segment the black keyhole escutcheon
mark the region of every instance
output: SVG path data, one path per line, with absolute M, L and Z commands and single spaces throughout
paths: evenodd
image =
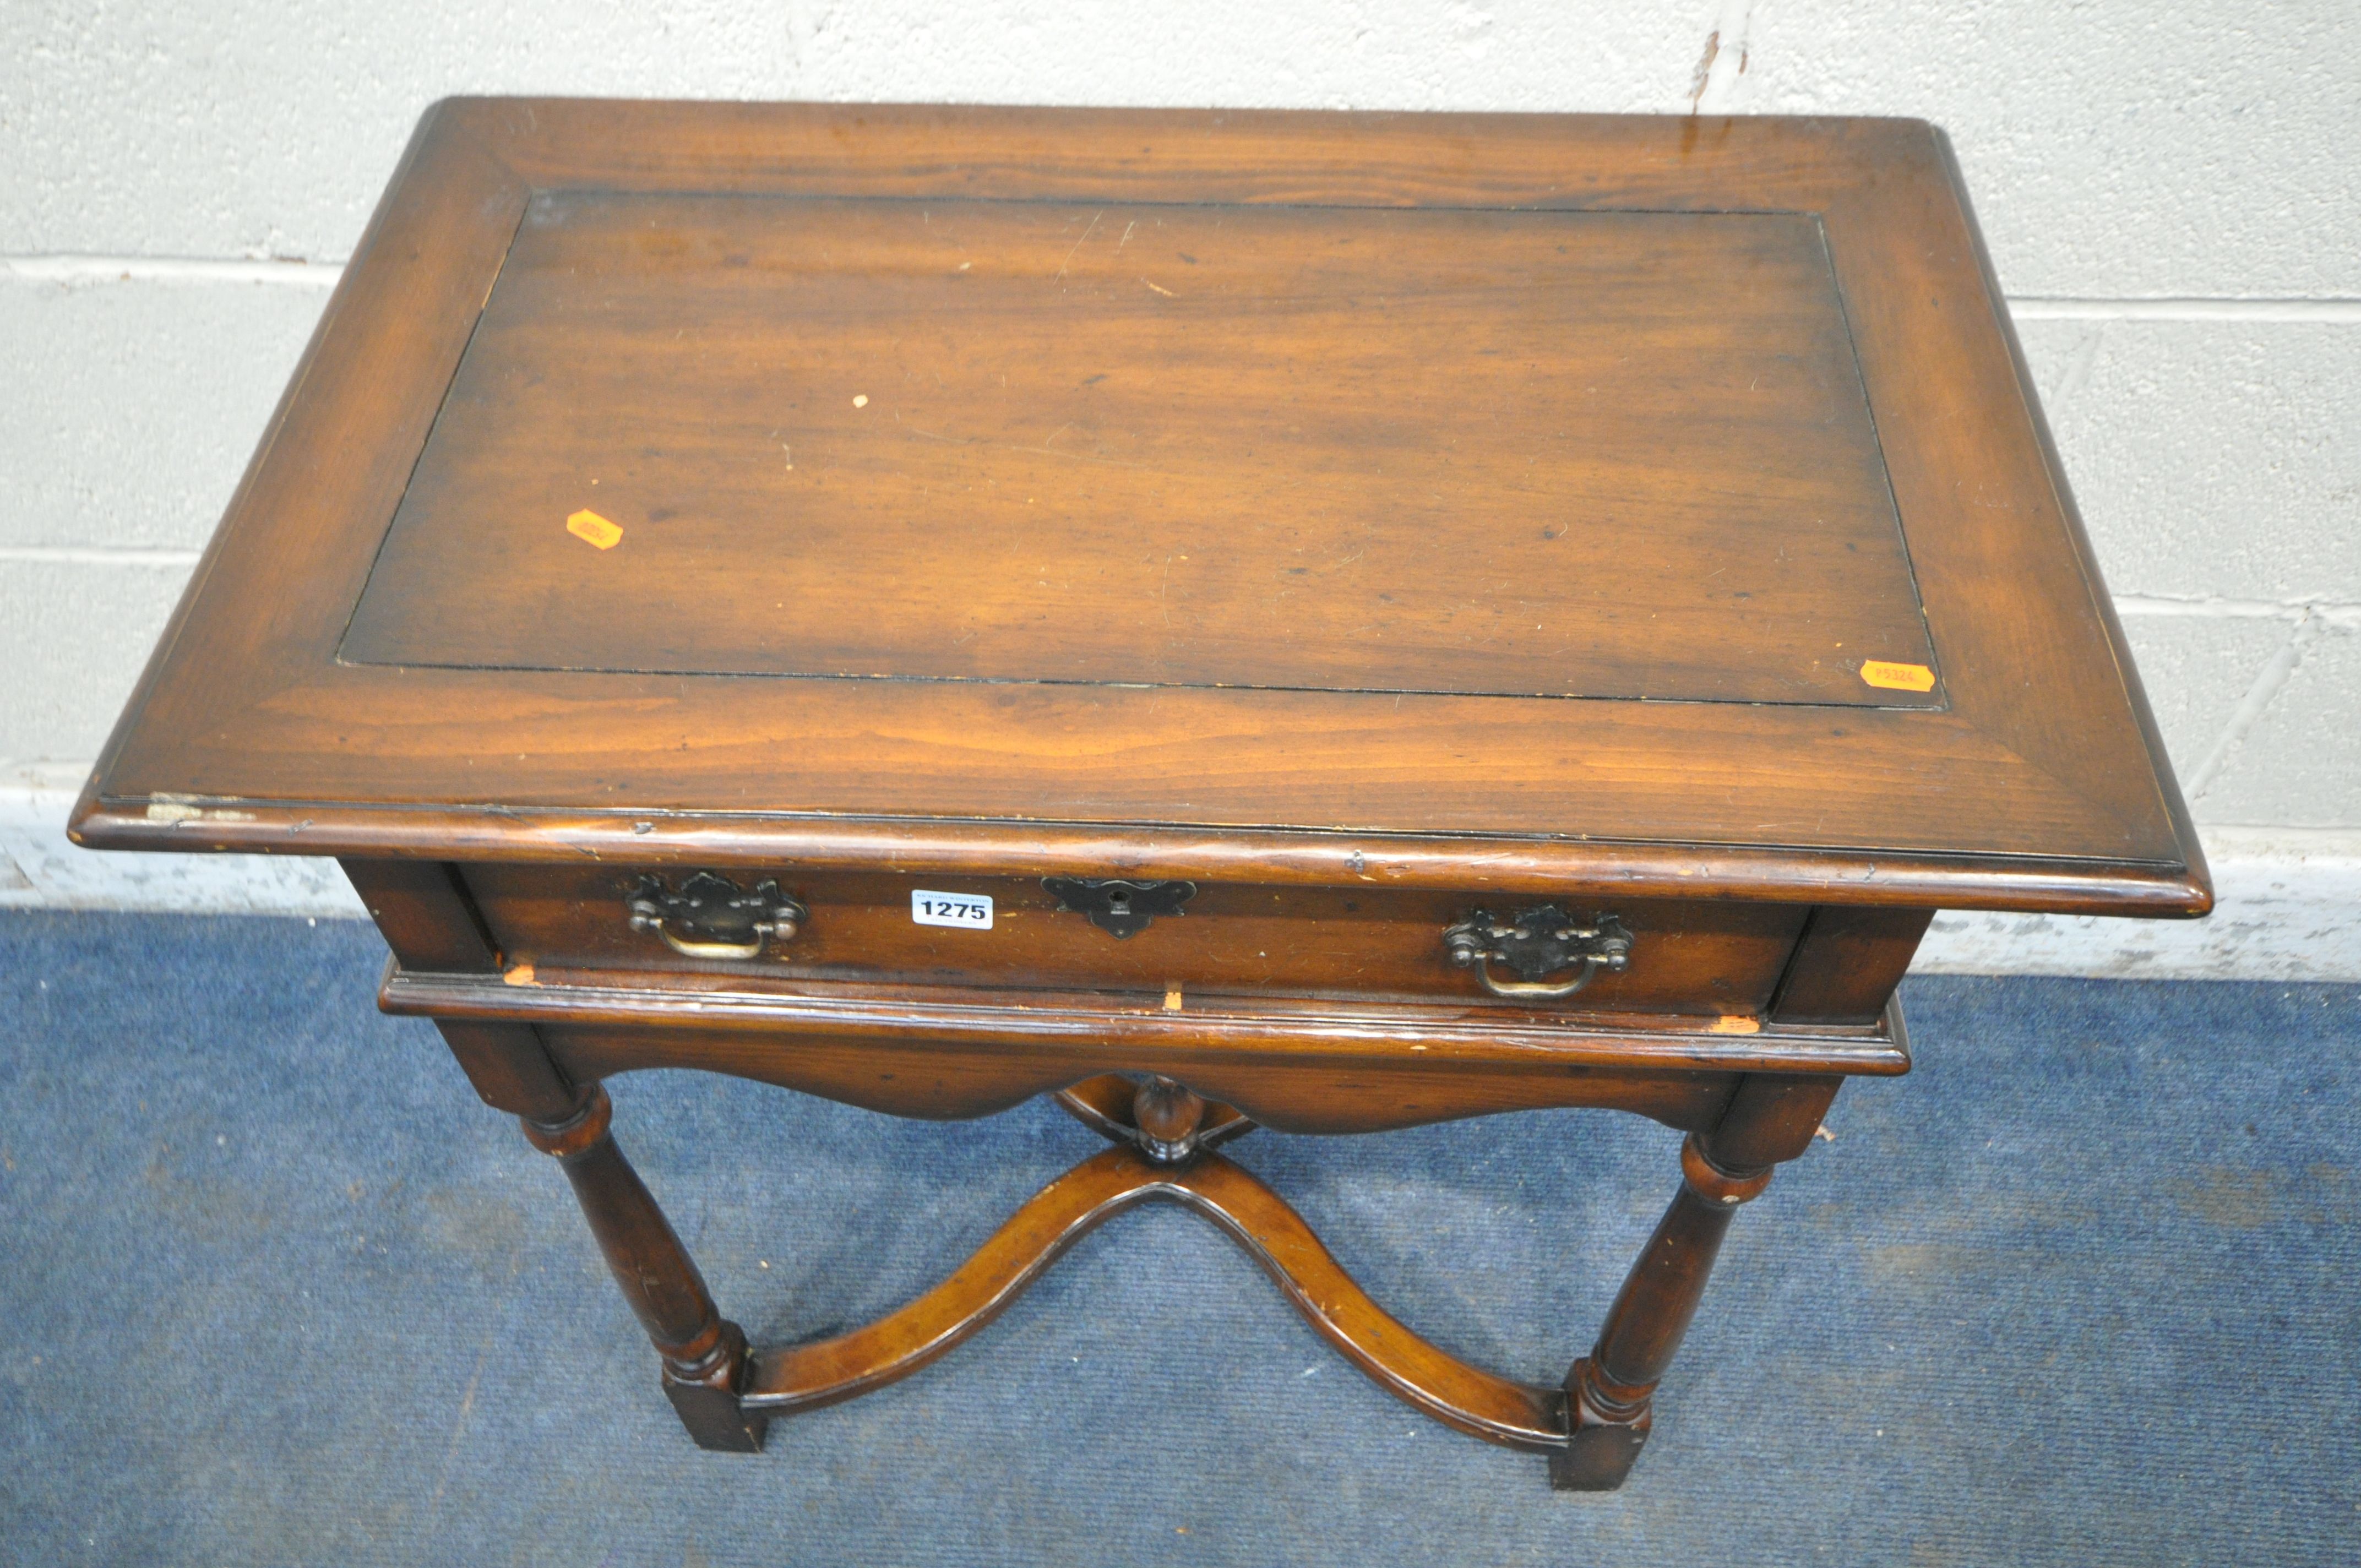
M 1096 926 L 1119 938 L 1127 938 L 1148 927 L 1157 916 L 1180 916 L 1184 904 L 1196 894 L 1195 884 L 1185 881 L 1145 881 L 1044 877 L 1042 886 L 1058 899 L 1062 910 L 1083 914 Z

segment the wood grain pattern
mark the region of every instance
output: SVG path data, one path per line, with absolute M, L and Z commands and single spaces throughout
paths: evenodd
M 1940 707 L 1943 696 L 1866 685 L 1864 659 L 1934 664 L 1817 222 L 1797 214 L 1664 214 L 565 195 L 533 199 L 342 644 L 344 659 L 414 666 L 1245 686 Z M 584 506 L 623 526 L 620 549 L 590 552 L 554 523 Z
M 438 1019 L 435 1026 L 483 1102 L 518 1116 L 550 1121 L 562 1120 L 578 1107 L 582 1095 L 576 1082 L 555 1063 L 537 1030 L 519 1024 Z
M 1224 1225 L 1361 1368 L 1426 1413 L 1492 1440 L 1549 1449 L 1560 1486 L 1620 1485 L 1734 1208 L 1806 1147 L 1843 1079 L 1909 1068 L 1894 987 L 1935 909 L 2193 916 L 2211 886 L 1940 134 L 1915 122 L 1071 111 L 463 99 L 426 116 L 71 824 L 77 841 L 110 848 L 341 855 L 396 956 L 380 1004 L 435 1020 L 479 1091 L 560 1160 L 698 1442 L 749 1452 L 768 1417 L 901 1376 L 974 1330 L 1085 1228 L 1137 1201 L 1177 1201 Z M 739 1075 L 906 1116 L 976 1117 L 1045 1092 L 1126 1144 L 1055 1185 L 939 1288 L 872 1327 L 754 1361 L 607 1130 L 604 1077 L 681 1066 Z M 1255 1124 L 1334 1134 L 1576 1104 L 1626 1110 L 1684 1130 L 1683 1183 L 1593 1347 L 1555 1390 L 1467 1368 L 1375 1308 L 1275 1195 L 1203 1146 Z M 1521 1006 L 1473 993 L 1439 937 L 1476 907 L 1546 902 L 1627 922 L 1632 962 L 1574 999 Z M 765 948 L 678 954 L 624 918 L 639 879 L 702 870 L 782 884 Z M 1194 898 L 1120 942 L 1044 894 L 1044 876 L 1195 882 Z M 993 943 L 909 923 L 915 887 L 992 896 Z M 1869 659 L 1926 666 L 1925 691 L 1864 685 Z
M 571 1115 L 560 1120 L 522 1119 L 527 1142 L 560 1161 L 616 1284 L 662 1358 L 664 1387 L 695 1441 L 703 1447 L 729 1452 L 755 1452 L 762 1446 L 764 1418 L 744 1412 L 738 1397 L 746 1372 L 746 1342 L 738 1325 L 721 1317 L 696 1265 L 611 1135 L 611 1105 L 603 1089 L 592 1087 Z
M 1471 972 L 1450 965 L 1441 936 L 1477 905 L 1469 895 L 1203 883 L 1181 913 L 1120 941 L 1060 905 L 1036 877 L 933 878 L 811 872 L 792 865 L 765 871 L 811 912 L 793 941 L 771 945 L 759 959 L 723 963 L 684 957 L 627 923 L 628 893 L 651 868 L 484 866 L 465 868 L 464 881 L 511 962 L 541 968 L 733 973 L 774 979 L 1141 991 L 1161 997 L 1177 986 L 1186 997 L 1229 992 L 1488 1002 Z M 1625 972 L 1603 977 L 1581 994 L 1585 1010 L 1757 1015 L 1768 1003 L 1803 922 L 1799 908 L 1723 900 L 1669 901 L 1625 898 L 1586 904 L 1559 897 L 1559 907 L 1612 910 L 1636 935 L 1632 959 Z M 910 916 L 910 894 L 917 888 L 992 898 L 995 921 L 989 931 L 917 926 Z
M 1904 976 L 1932 919 L 1932 911 L 1830 906 L 1814 910 L 1795 949 L 1768 1016 L 1780 1023 L 1805 1026 L 1871 1023 L 1880 1016 Z
M 1206 1155 L 1180 1168 L 1153 1165 L 1131 1149 L 1115 1147 L 1083 1163 L 1034 1197 L 942 1285 L 883 1320 L 831 1339 L 759 1354 L 742 1401 L 748 1409 L 770 1415 L 833 1403 L 906 1376 L 940 1356 L 986 1324 L 1081 1236 L 1129 1208 L 1152 1200 L 1179 1202 L 1214 1223 L 1268 1273 L 1318 1332 L 1379 1386 L 1447 1426 L 1510 1446 L 1545 1450 L 1564 1445 L 1563 1398 L 1556 1389 L 1521 1384 L 1466 1365 L 1426 1341 L 1379 1308 L 1354 1283 L 1290 1207 L 1267 1187 L 1221 1155 Z
M 343 868 L 394 955 L 389 975 L 404 964 L 433 970 L 484 974 L 498 973 L 502 966 L 499 947 L 486 929 L 455 867 L 440 861 L 347 861 Z M 535 1030 L 524 1024 L 437 1019 L 437 1028 L 483 1102 L 515 1115 L 548 1122 L 562 1122 L 580 1109 L 584 1095 L 552 1061 Z
M 415 969 L 460 972 L 494 972 L 502 967 L 498 944 L 486 929 L 456 867 L 437 861 L 347 861 L 341 866 L 398 959 Z
M 543 1034 L 569 1077 L 584 1081 L 649 1069 L 694 1069 L 758 1080 L 891 1114 L 933 1119 L 990 1115 L 1110 1069 L 1160 1072 L 1180 1079 L 1203 1095 L 1235 1105 L 1258 1124 L 1287 1133 L 1330 1135 L 1381 1131 L 1518 1111 L 1558 1107 L 1608 1108 L 1640 1114 L 1686 1131 L 1709 1125 L 1721 1113 L 1741 1074 L 1734 1067 L 1614 1068 L 1584 1063 L 1422 1063 L 1415 1054 L 1344 1058 L 1261 1052 L 1143 1048 L 1113 1042 L 1101 1048 L 1060 1049 L 1038 1045 L 979 1048 L 851 1037 L 755 1036 L 699 1030 L 551 1025 Z
M 1629 1273 L 1590 1354 L 1577 1360 L 1565 1379 L 1568 1441 L 1550 1457 L 1552 1485 L 1566 1490 L 1613 1490 L 1621 1485 L 1652 1431 L 1653 1390 L 1667 1371 L 1696 1313 L 1736 1208 L 1762 1195 L 1776 1165 L 1804 1154 L 1842 1080 L 1761 1073 L 1743 1079 L 1714 1127 L 1690 1134 L 1682 1149 L 1682 1184 Z
M 570 1025 L 636 1029 L 686 1026 L 760 1045 L 799 1038 L 890 1043 L 913 1039 L 1002 1055 L 1022 1048 L 1064 1053 L 1070 1061 L 1098 1061 L 1103 1052 L 1268 1056 L 1276 1054 L 1343 1062 L 1407 1059 L 1445 1070 L 1481 1066 L 1732 1069 L 1887 1075 L 1908 1070 L 1895 1014 L 1872 1028 L 1718 1030 L 1685 1015 L 1543 1014 L 1507 1003 L 1488 1006 L 1340 1002 L 1283 997 L 1234 997 L 1175 1011 L 1126 993 L 767 981 L 735 977 L 553 971 L 501 979 L 395 972 L 379 992 L 380 1005 L 394 1014 L 526 1023 L 550 1029 Z
M 76 818 L 85 841 L 120 845 L 408 852 L 422 833 L 555 857 L 560 843 L 661 817 L 778 860 L 876 839 L 878 818 L 904 818 L 939 843 L 1017 822 L 1048 856 L 1114 836 L 1147 862 L 1227 829 L 1264 834 L 1290 859 L 1312 834 L 1506 844 L 1561 878 L 1680 876 L 1709 861 L 1797 899 L 1858 872 L 1840 901 L 2196 913 L 2211 896 L 2047 454 L 1939 137 L 1908 122 L 1722 122 L 609 104 L 454 103 L 432 116 L 358 257 L 162 655 Z M 1519 699 L 1444 695 L 474 670 L 339 663 L 335 655 L 466 339 L 537 192 L 686 191 L 732 198 L 1535 208 L 1535 212 L 1810 214 L 1820 226 L 1941 672 L 1940 707 Z M 1505 411 L 1494 449 L 1543 444 Z M 1136 641 L 1134 615 L 1110 597 L 1107 623 Z M 1409 387 L 1399 416 L 1423 429 Z
M 216 797 L 159 817 L 151 804 L 109 804 L 86 793 L 75 822 L 82 842 L 157 850 L 416 857 L 540 866 L 595 862 L 749 872 L 779 866 L 992 877 L 1017 865 L 1047 874 L 1115 875 L 1341 888 L 1389 886 L 1466 894 L 1605 899 L 1702 887 L 1735 900 L 1815 905 L 1830 898 L 1877 907 L 1953 906 L 2086 915 L 2192 916 L 2211 905 L 2204 872 L 2073 860 L 1709 845 L 1605 839 L 1213 828 L 1133 824 L 1114 827 L 1021 817 L 998 822 L 732 812 L 410 806 L 324 817 L 310 806 Z

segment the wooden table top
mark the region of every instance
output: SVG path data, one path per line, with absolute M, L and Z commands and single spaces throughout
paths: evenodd
M 1912 121 L 1152 113 L 470 100 L 428 114 L 76 818 L 87 843 L 323 853 L 1005 866 L 1417 885 L 1672 885 L 1769 897 L 2164 914 L 2205 907 L 2205 874 L 1938 132 Z

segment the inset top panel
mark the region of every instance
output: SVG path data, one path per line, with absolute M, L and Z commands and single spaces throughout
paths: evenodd
M 346 663 L 422 666 L 1927 707 L 1946 702 L 1825 241 L 1813 215 L 559 193 L 533 197 L 341 645 Z

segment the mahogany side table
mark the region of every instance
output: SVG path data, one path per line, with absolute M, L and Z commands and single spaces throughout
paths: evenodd
M 1894 988 L 1938 908 L 2191 916 L 2209 883 L 1940 134 L 1917 121 L 1170 113 L 475 99 L 428 113 L 73 818 L 90 846 L 339 856 L 393 950 L 381 1004 L 434 1019 L 481 1096 L 562 1164 L 695 1441 L 753 1451 L 769 1420 L 906 1376 L 974 1332 L 1090 1225 L 1147 1200 L 1184 1204 L 1244 1245 L 1331 1343 L 1391 1392 L 1464 1432 L 1545 1453 L 1560 1487 L 1608 1489 L 1625 1477 L 1731 1214 L 1805 1148 L 1844 1079 L 1907 1069 Z M 1111 1144 L 1035 1197 L 939 1287 L 877 1322 L 818 1343 L 749 1348 L 610 1135 L 606 1077 L 651 1067 L 701 1067 L 909 1117 L 979 1117 L 1047 1092 Z M 1251 1129 L 1342 1134 L 1553 1105 L 1620 1108 L 1680 1133 L 1678 1188 L 1587 1357 L 1535 1384 L 1464 1365 L 1371 1302 L 1279 1197 L 1215 1147 Z

